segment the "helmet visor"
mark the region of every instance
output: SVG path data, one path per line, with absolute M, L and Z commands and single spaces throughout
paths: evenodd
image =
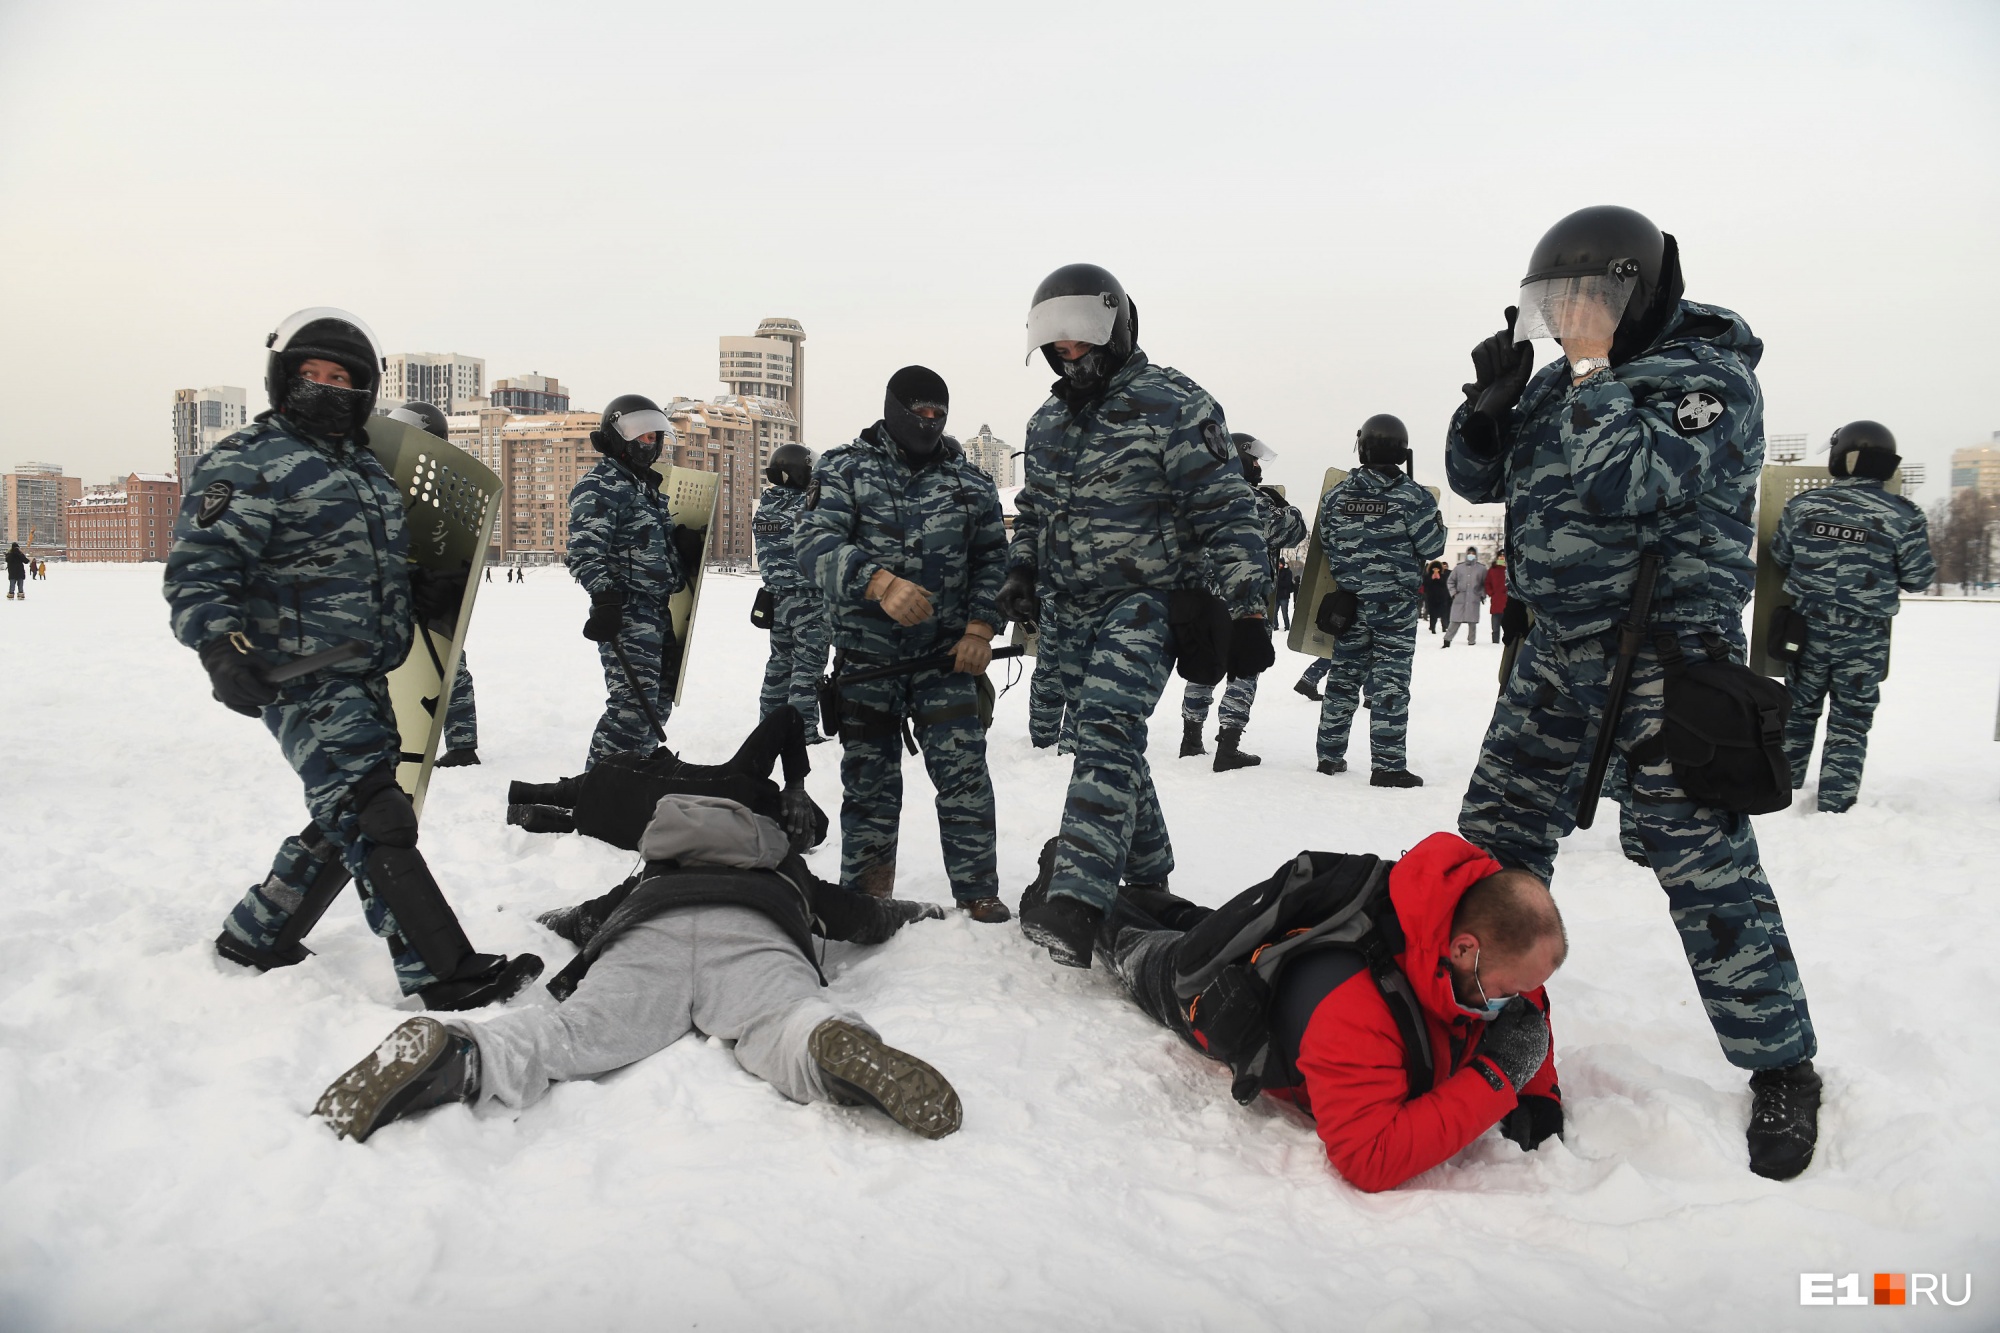
M 673 439 L 670 421 L 666 414 L 656 409 L 627 412 L 612 423 L 614 429 L 621 439 L 629 443 L 648 433 L 660 432 L 663 443 Z
M 1099 346 L 1108 345 L 1116 324 L 1119 302 L 1115 295 L 1105 293 L 1052 297 L 1033 305 L 1028 317 L 1026 354 L 1030 358 L 1036 350 L 1052 342 L 1073 341 Z
M 1542 338 L 1562 341 L 1574 338 L 1608 341 L 1614 336 L 1638 281 L 1636 270 L 1625 274 L 1596 274 L 1538 279 L 1524 282 L 1520 290 L 1514 334 L 1516 342 Z

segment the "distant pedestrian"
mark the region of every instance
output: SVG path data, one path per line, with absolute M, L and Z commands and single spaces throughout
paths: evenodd
M 484 582 L 491 583 L 491 570 L 490 565 L 484 568 Z
M 1427 567 L 1422 580 L 1425 614 L 1429 623 L 1429 632 L 1433 634 L 1438 632 L 1440 624 L 1449 619 L 1451 596 L 1448 587 L 1448 570 L 1442 561 L 1433 561 Z
M 1453 569 L 1447 581 L 1451 602 L 1449 621 L 1443 647 L 1449 647 L 1460 623 L 1466 625 L 1469 645 L 1476 644 L 1480 605 L 1486 594 L 1487 568 L 1479 562 L 1477 548 L 1468 548 L 1461 563 Z
M 25 600 L 25 580 L 29 562 L 17 543 L 12 543 L 5 556 L 8 584 L 7 600 Z
M 1484 588 L 1488 603 L 1492 641 L 1497 644 L 1502 640 L 1502 620 L 1508 601 L 1506 582 L 1506 555 L 1502 552 L 1496 555 L 1493 565 L 1489 568 L 1484 583 Z
M 1281 559 L 1278 563 L 1276 574 L 1276 610 L 1280 628 L 1289 629 L 1291 624 L 1292 602 L 1299 585 L 1296 575 L 1287 562 Z

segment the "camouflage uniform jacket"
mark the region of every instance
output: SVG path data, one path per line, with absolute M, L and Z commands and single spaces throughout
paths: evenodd
M 373 649 L 368 657 L 321 673 L 366 677 L 381 676 L 404 661 L 413 642 L 405 505 L 394 481 L 360 439 L 332 443 L 298 433 L 283 416 L 268 413 L 216 446 L 195 468 L 179 514 L 163 583 L 174 633 L 179 642 L 196 650 L 219 636 L 241 631 L 250 641 L 251 651 L 269 666 L 359 640 Z
M 1052 396 L 1028 422 L 1025 466 L 1008 564 L 1036 568 L 1042 588 L 1071 599 L 1210 584 L 1224 597 L 1235 616 L 1261 614 L 1269 594 L 1270 574 L 1265 531 L 1251 487 L 1242 475 L 1221 409 L 1197 384 L 1173 369 L 1153 366 L 1137 350 L 1099 398 L 1075 413 L 1060 396 Z
M 662 601 L 685 585 L 684 573 L 673 540 L 674 525 L 666 499 L 660 494 L 658 473 L 638 473 L 608 456 L 577 482 L 570 494 L 567 560 L 571 575 L 593 596 L 615 588 L 636 600 Z
M 1899 611 L 1899 591 L 1923 591 L 1937 575 L 1924 514 L 1912 501 L 1886 491 L 1881 480 L 1846 478 L 1793 497 L 1784 508 L 1771 546 L 1772 559 L 1786 571 L 1785 588 L 1805 616 L 1824 621 L 1885 621 Z
M 1501 431 L 1498 456 L 1484 459 L 1467 448 L 1462 432 L 1467 406 L 1460 406 L 1448 432 L 1446 462 L 1453 491 L 1474 503 L 1505 502 L 1509 526 L 1510 589 L 1564 640 L 1608 631 L 1627 614 L 1641 550 L 1655 548 L 1663 558 L 1654 614 L 1663 623 L 1703 626 L 1735 625 L 1752 589 L 1755 490 L 1764 450 L 1762 393 L 1754 372 L 1763 346 L 1740 317 L 1724 309 L 1685 301 L 1658 339 L 1638 356 L 1573 386 L 1566 361 L 1560 358 L 1534 375 Z
M 914 467 L 877 423 L 850 444 L 828 451 L 817 464 L 796 534 L 797 565 L 826 598 L 830 641 L 838 648 L 889 659 L 920 655 L 960 636 L 970 620 L 979 620 L 1000 631 L 1006 623 L 994 604 L 1006 573 L 1006 539 L 999 497 L 993 481 L 948 437 L 924 466 Z M 911 627 L 900 626 L 863 593 L 876 571 L 886 570 L 927 590 L 935 612 L 933 618 Z
M 798 565 L 794 534 L 804 510 L 806 491 L 773 484 L 764 491 L 755 510 L 752 526 L 758 564 L 764 585 L 773 595 L 812 587 Z
M 1328 567 L 1339 586 L 1362 598 L 1416 602 L 1420 596 L 1423 566 L 1441 555 L 1447 538 L 1434 497 L 1403 473 L 1363 465 L 1322 497 L 1319 512 L 1320 539 Z
M 1266 486 L 1255 486 L 1253 493 L 1265 539 L 1266 556 L 1269 567 L 1275 570 L 1280 552 L 1304 541 L 1309 533 L 1302 513 L 1273 488 Z

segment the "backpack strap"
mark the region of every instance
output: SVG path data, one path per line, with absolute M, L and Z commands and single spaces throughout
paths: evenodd
M 1379 954 L 1369 959 L 1370 970 L 1396 1025 L 1403 1044 L 1404 1060 L 1409 1086 L 1405 1100 L 1412 1100 L 1432 1088 L 1435 1077 L 1435 1060 L 1422 1010 L 1407 978 L 1395 965 L 1392 957 Z

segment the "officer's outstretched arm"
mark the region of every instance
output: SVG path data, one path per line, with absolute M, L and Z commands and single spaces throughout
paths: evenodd
M 1560 441 L 1568 459 L 1573 485 L 1586 508 L 1597 514 L 1634 517 L 1688 504 L 1726 477 L 1749 470 L 1749 439 L 1762 415 L 1761 391 L 1739 358 L 1726 350 L 1707 357 L 1671 351 L 1646 357 L 1648 375 L 1658 387 L 1639 392 L 1609 372 L 1599 372 L 1573 388 L 1569 402 L 1557 411 Z
M 213 450 L 194 471 L 177 520 L 163 584 L 173 632 L 180 643 L 195 650 L 219 637 L 244 629 L 243 597 L 260 564 L 277 518 L 282 483 L 269 482 L 239 448 Z

